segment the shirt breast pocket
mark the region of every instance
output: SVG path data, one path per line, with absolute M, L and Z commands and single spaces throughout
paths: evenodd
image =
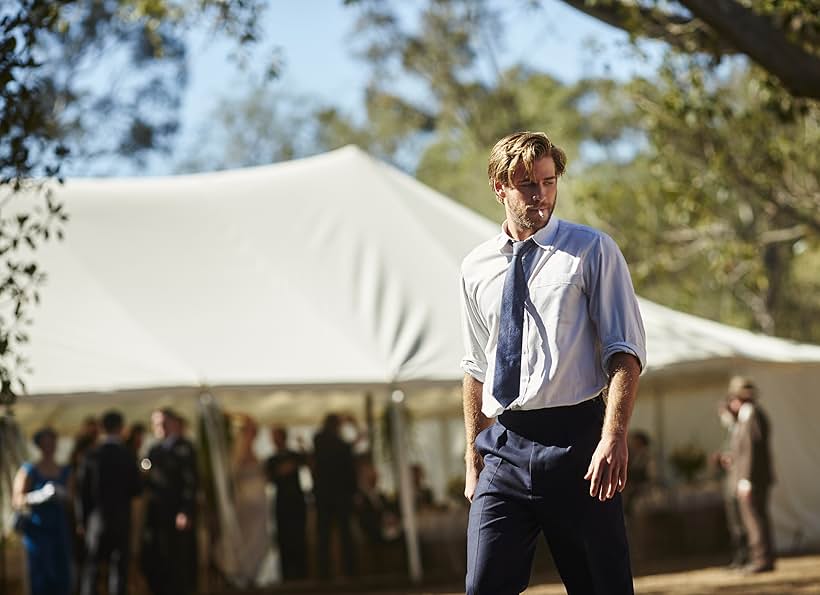
M 583 278 L 581 274 L 553 274 L 533 280 L 529 290 L 530 300 L 537 311 L 547 324 L 558 324 L 572 322 L 578 315 L 578 309 L 585 306 L 585 301 L 582 282 Z

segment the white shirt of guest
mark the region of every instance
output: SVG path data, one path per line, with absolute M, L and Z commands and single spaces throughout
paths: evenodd
M 608 383 L 608 361 L 617 351 L 632 354 L 645 366 L 645 331 L 625 259 L 614 241 L 604 233 L 589 227 L 553 218 L 530 239 L 539 246 L 525 256 L 524 269 L 530 271 L 524 317 L 520 395 L 507 409 L 526 410 L 576 404 L 597 396 Z M 483 384 L 482 413 L 488 417 L 496 417 L 505 409 L 492 395 L 501 302 L 505 276 L 512 257 L 512 239 L 506 232 L 506 221 L 499 235 L 479 245 L 463 260 L 461 272 L 462 320 L 465 355 L 461 363 L 462 369 Z

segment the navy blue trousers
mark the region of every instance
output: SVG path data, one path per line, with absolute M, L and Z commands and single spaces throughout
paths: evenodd
M 479 434 L 475 445 L 484 462 L 470 510 L 468 530 L 466 591 L 468 595 L 501 595 L 521 593 L 528 585 L 538 534 L 543 532 L 568 595 L 633 595 L 633 584 L 620 493 L 612 500 L 601 502 L 589 495 L 589 482 L 583 479 L 600 438 L 605 405 L 600 397 L 574 406 L 502 413 L 497 422 Z

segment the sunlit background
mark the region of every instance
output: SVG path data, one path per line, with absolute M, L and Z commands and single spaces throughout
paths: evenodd
M 628 261 L 649 336 L 649 362 L 631 427 L 649 437 L 653 471 L 628 527 L 638 570 L 648 570 L 699 557 L 688 569 L 721 561 L 729 549 L 715 457 L 727 438 L 715 411 L 732 374 L 754 377 L 774 429 L 772 448 L 779 480 L 772 494 L 776 544 L 782 554 L 803 554 L 820 548 L 816 387 L 820 379 L 819 8 L 814 0 L 795 1 L 371 0 L 103 0 L 42 2 L 15 0 L 0 6 L 0 395 L 7 407 L 0 433 L 0 511 L 7 520 L 12 479 L 21 461 L 37 454 L 28 440 L 38 427 L 52 425 L 60 433 L 57 461 L 68 462 L 84 420 L 114 406 L 144 425 L 155 407 L 172 406 L 187 419 L 189 436 L 200 452 L 202 525 L 199 529 L 202 593 L 223 593 L 257 584 L 284 592 L 272 518 L 258 520 L 269 534 L 257 569 L 232 567 L 222 554 L 242 537 L 227 528 L 241 504 L 232 467 L 241 425 L 254 424 L 253 454 L 261 463 L 275 451 L 268 428 L 277 423 L 290 427 L 289 447 L 310 453 L 317 428 L 327 413 L 340 413 L 363 468 L 360 479 L 389 503 L 380 559 L 360 530 L 361 583 L 400 593 L 412 583 L 458 586 L 464 569 L 463 437 L 457 281 L 460 260 L 471 247 L 496 232 L 504 214 L 486 184 L 486 156 L 497 139 L 517 129 L 543 130 L 569 154 L 569 168 L 561 183 L 556 216 L 596 226 L 616 239 Z M 23 593 L 22 549 L 5 519 L 0 593 Z M 804 560 L 783 568 L 793 589 L 818 587 Z M 543 551 L 535 570 L 541 583 L 557 580 Z M 720 588 L 738 578 L 709 576 L 696 589 Z M 321 592 L 312 556 L 310 577 L 299 588 Z M 304 464 L 299 479 L 309 498 L 314 482 Z M 133 592 L 146 592 L 135 567 Z M 429 495 L 422 508 L 412 491 Z

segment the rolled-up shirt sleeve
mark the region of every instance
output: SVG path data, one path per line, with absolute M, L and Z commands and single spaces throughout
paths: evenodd
M 626 261 L 614 240 L 605 234 L 601 234 L 596 250 L 587 261 L 587 270 L 585 276 L 587 280 L 589 316 L 596 325 L 601 345 L 601 364 L 605 374 L 609 374 L 609 360 L 616 353 L 623 352 L 631 354 L 639 360 L 642 372 L 646 364 L 645 332 L 637 298 L 635 294 Z
M 461 361 L 461 368 L 468 374 L 483 384 L 487 371 L 487 361 L 485 350 L 489 340 L 489 332 L 478 311 L 475 297 L 469 290 L 462 273 L 461 280 L 461 310 L 462 334 L 465 354 Z

